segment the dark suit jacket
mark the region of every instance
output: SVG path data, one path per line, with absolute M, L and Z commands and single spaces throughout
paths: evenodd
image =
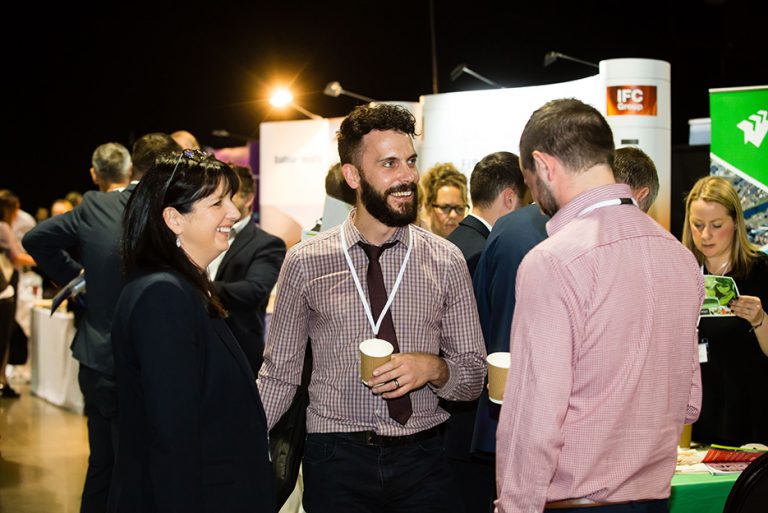
M 447 240 L 451 241 L 461 250 L 469 268 L 470 276 L 473 276 L 478 261 L 486 240 L 490 233 L 488 229 L 480 220 L 473 216 L 467 215 L 459 224 L 456 229 L 448 235 Z
M 478 311 L 488 354 L 495 352 L 509 351 L 511 325 L 516 302 L 515 289 L 517 271 L 522 260 L 532 248 L 547 237 L 546 228 L 547 216 L 543 215 L 537 205 L 530 205 L 501 217 L 495 224 L 478 262 L 473 279 Z M 500 407 L 489 401 L 486 388 L 479 401 L 472 445 L 472 452 L 495 453 L 495 437 Z
M 273 470 L 268 459 L 267 423 L 253 373 L 240 347 L 224 321 L 207 315 L 200 292 L 176 272 L 167 271 L 139 275 L 126 284 L 115 310 L 112 339 L 114 345 L 120 407 L 120 436 L 110 495 L 109 512 L 180 512 L 189 513 L 276 512 Z
M 270 293 L 276 282 L 286 251 L 285 243 L 280 239 L 265 232 L 250 222 L 238 233 L 219 266 L 213 285 L 230 314 L 227 323 L 239 342 L 248 359 L 255 375 L 263 361 L 265 312 Z
M 122 218 L 125 206 L 136 184 L 132 184 L 121 192 L 105 192 L 92 191 L 85 194 L 82 203 L 70 212 L 43 221 L 26 234 L 22 243 L 44 273 L 59 285 L 64 285 L 77 275 L 84 267 L 86 280 L 86 310 L 79 320 L 72 346 L 73 355 L 80 363 L 109 376 L 115 375 L 110 335 L 113 311 L 122 286 L 122 277 L 119 245 L 122 232 Z M 79 248 L 80 263 L 74 260 L 66 250 L 73 247 Z
M 451 458 L 465 461 L 469 460 L 471 443 L 474 427 L 478 401 L 442 401 L 441 406 L 452 415 L 444 425 L 444 442 L 447 456 Z M 472 276 L 486 240 L 490 232 L 480 220 L 473 216 L 466 216 L 453 231 L 448 235 L 447 239 L 456 245 L 461 251 L 467 263 L 470 274 Z

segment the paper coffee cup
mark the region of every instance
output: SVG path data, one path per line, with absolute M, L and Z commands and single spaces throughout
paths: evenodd
M 394 349 L 391 343 L 385 340 L 375 338 L 366 340 L 360 343 L 359 347 L 360 353 L 360 376 L 363 382 L 366 382 L 372 378 L 374 369 L 391 360 L 392 353 Z
M 504 390 L 506 385 L 507 376 L 510 364 L 510 352 L 495 352 L 487 356 L 488 368 L 488 387 L 489 399 L 496 404 L 501 404 L 503 401 Z
M 691 447 L 692 425 L 686 424 L 683 428 L 679 442 L 679 447 L 682 448 L 687 449 Z

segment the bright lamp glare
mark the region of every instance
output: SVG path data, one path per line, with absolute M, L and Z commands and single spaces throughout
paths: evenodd
M 286 89 L 279 89 L 274 92 L 270 98 L 270 102 L 272 106 L 279 107 L 283 107 L 292 103 L 293 97 L 290 91 Z

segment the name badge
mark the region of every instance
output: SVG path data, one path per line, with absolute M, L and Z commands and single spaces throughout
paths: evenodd
M 708 360 L 708 343 L 704 342 L 706 343 L 700 343 L 698 344 L 699 354 L 699 363 L 706 363 Z

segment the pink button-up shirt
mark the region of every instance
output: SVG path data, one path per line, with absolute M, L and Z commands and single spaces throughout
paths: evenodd
M 534 248 L 522 262 L 517 277 L 517 302 L 510 338 L 511 364 L 497 436 L 497 507 L 499 512 L 541 512 L 547 502 L 581 497 L 613 502 L 668 497 L 676 460 L 676 447 L 683 425 L 697 419 L 702 398 L 695 326 L 704 294 L 702 275 L 691 253 L 633 204 L 609 205 L 586 211 L 602 201 L 631 197 L 629 186 L 617 184 L 599 187 L 583 193 L 564 206 L 546 225 L 550 237 Z

